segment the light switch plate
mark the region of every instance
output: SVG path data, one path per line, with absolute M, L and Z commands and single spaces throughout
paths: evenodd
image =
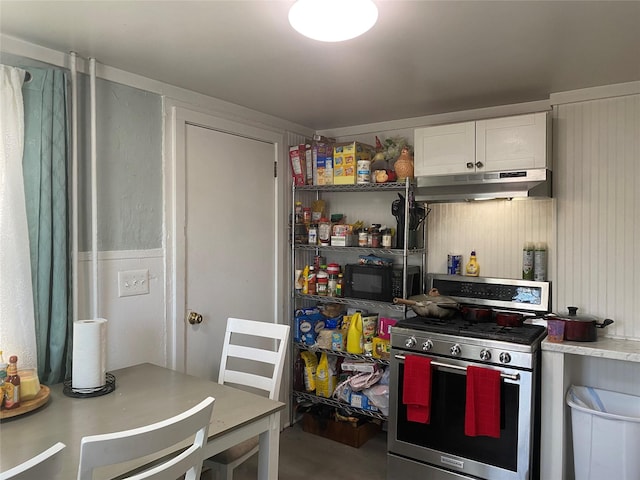
M 119 297 L 149 294 L 149 272 L 147 268 L 142 270 L 134 270 L 118 272 L 118 293 Z

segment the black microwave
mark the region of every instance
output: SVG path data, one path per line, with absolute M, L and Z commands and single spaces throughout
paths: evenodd
M 394 297 L 403 297 L 403 270 L 401 266 L 364 265 L 360 264 L 346 264 L 344 270 L 344 296 L 354 298 L 387 302 L 392 302 Z M 416 266 L 407 266 L 407 297 L 418 294 L 421 290 L 420 268 Z

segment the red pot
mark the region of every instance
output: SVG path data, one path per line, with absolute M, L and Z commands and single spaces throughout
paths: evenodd
M 614 322 L 610 319 L 605 319 L 602 321 L 596 317 L 588 315 L 577 315 L 578 307 L 567 307 L 568 311 L 568 315 L 550 315 L 546 318 L 551 318 L 564 321 L 564 340 L 582 342 L 591 342 L 597 340 L 597 328 L 603 328 Z
M 519 327 L 523 325 L 524 315 L 516 313 L 510 313 L 502 312 L 500 313 L 496 313 L 496 322 L 499 326 L 510 327 Z

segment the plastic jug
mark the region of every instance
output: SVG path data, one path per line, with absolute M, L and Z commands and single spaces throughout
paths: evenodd
M 362 354 L 364 351 L 364 347 L 363 328 L 361 313 L 357 312 L 352 315 L 347 336 L 347 353 Z

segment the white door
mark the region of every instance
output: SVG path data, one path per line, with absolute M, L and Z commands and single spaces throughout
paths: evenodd
M 276 299 L 281 293 L 278 283 L 281 273 L 281 249 L 277 248 L 280 210 L 274 168 L 281 138 L 273 133 L 190 111 L 174 108 L 172 146 L 174 160 L 168 171 L 167 188 L 173 191 L 167 206 L 169 275 L 176 284 L 167 288 L 167 315 L 174 318 L 168 322 L 169 358 L 174 368 L 199 377 L 217 380 L 226 320 L 231 316 L 273 322 L 282 321 L 280 309 L 276 307 Z M 202 322 L 192 324 L 187 320 L 190 311 L 202 315 Z
M 274 176 L 274 161 L 277 157 L 274 143 L 216 130 L 210 127 L 186 124 L 184 136 L 185 227 L 184 250 L 184 293 L 185 317 L 191 310 L 203 316 L 200 324 L 183 323 L 186 329 L 184 346 L 186 373 L 216 381 L 226 321 L 229 316 L 275 322 L 276 277 L 276 180 Z

